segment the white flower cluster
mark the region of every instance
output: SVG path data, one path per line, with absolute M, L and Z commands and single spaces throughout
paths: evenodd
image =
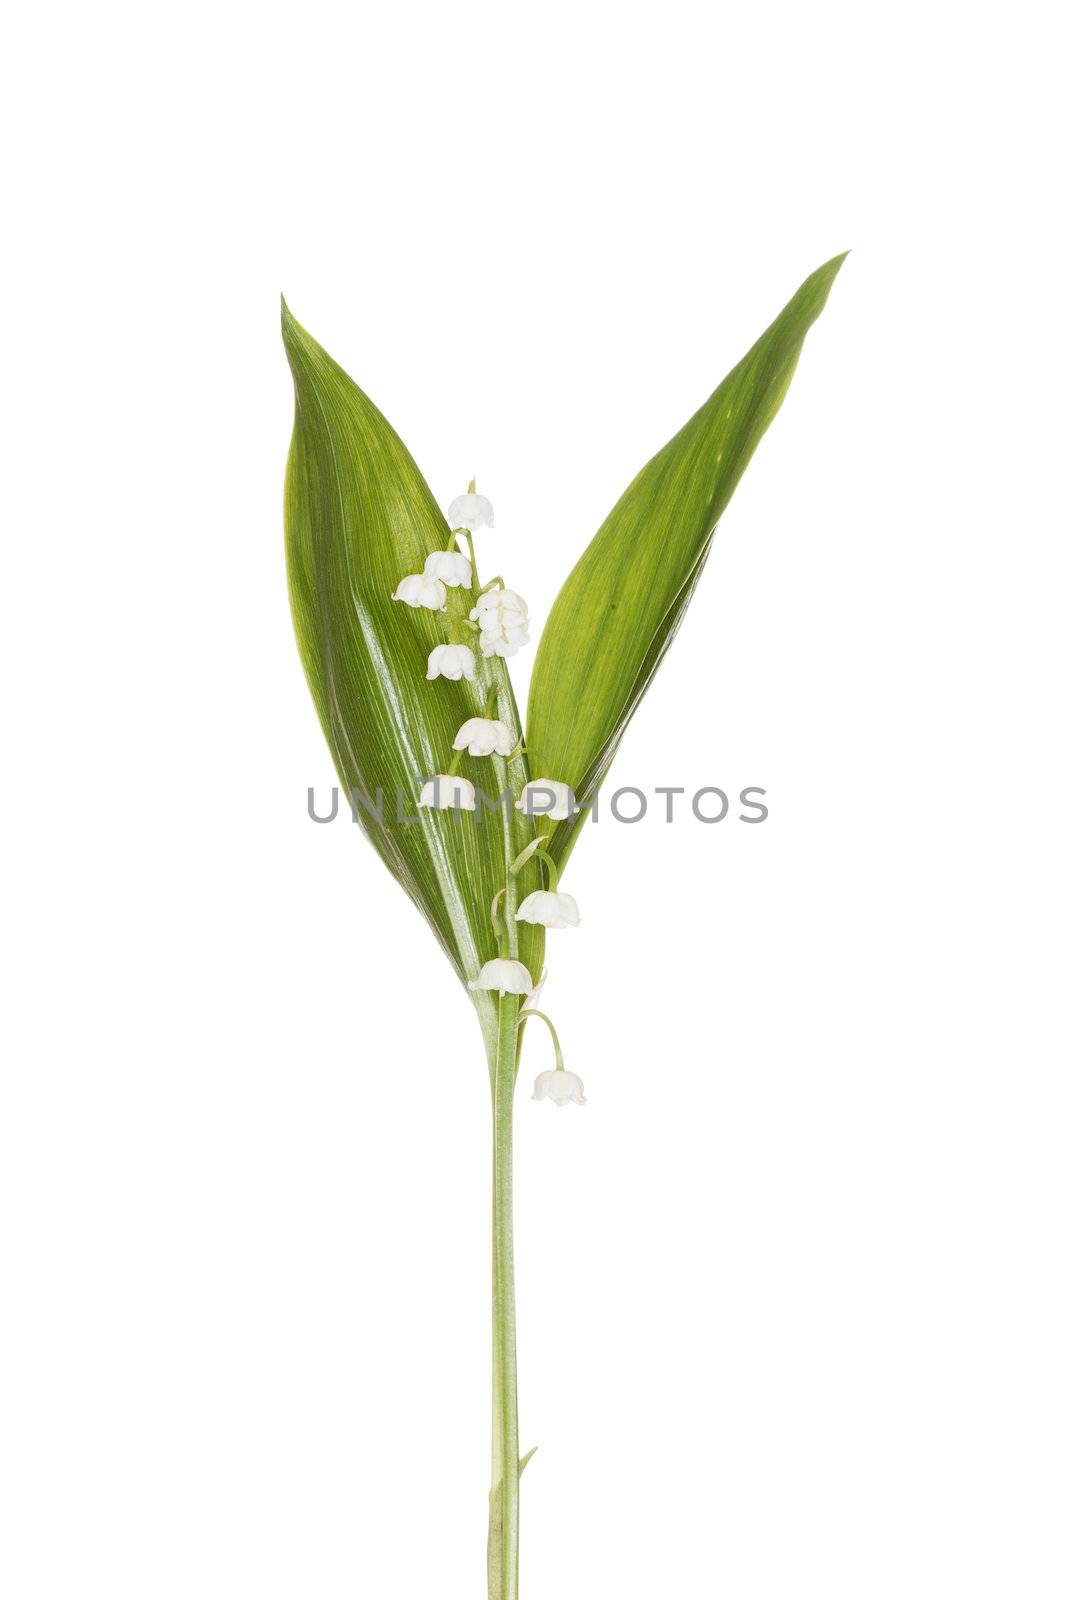
M 478 625 L 480 650 L 486 659 L 494 656 L 511 657 L 530 639 L 527 603 L 513 589 L 492 587 L 478 595 L 468 620 Z M 423 572 L 402 578 L 392 597 L 414 608 L 445 611 L 448 588 L 471 588 L 473 579 L 472 561 L 457 550 L 433 551 L 425 560 Z M 466 645 L 451 644 L 434 647 L 428 659 L 427 680 L 442 676 L 457 680 L 462 677 L 474 682 L 474 652 Z M 482 527 L 493 527 L 493 506 L 485 496 L 470 491 L 451 502 L 447 518 L 454 532 L 464 529 L 470 533 Z
M 529 617 L 525 601 L 512 589 L 492 586 L 478 595 L 468 620 L 478 626 L 480 651 L 484 659 L 513 656 L 529 639 Z M 441 612 L 446 608 L 448 588 L 473 586 L 473 561 L 453 549 L 432 552 L 426 559 L 422 573 L 404 577 L 392 597 L 408 606 Z M 579 911 L 574 897 L 556 889 L 556 871 L 549 862 L 551 889 L 529 892 L 515 911 L 515 920 L 554 929 L 579 926 Z M 453 748 L 475 758 L 512 756 L 518 741 L 506 721 L 477 715 L 464 721 L 454 737 Z M 526 965 L 517 960 L 499 957 L 486 961 L 468 989 L 528 997 L 524 1011 L 532 1011 L 540 994 Z M 562 821 L 574 816 L 577 806 L 571 787 L 554 779 L 539 779 L 524 785 L 518 804 L 528 817 Z M 458 813 L 476 810 L 476 790 L 469 779 L 451 773 L 434 775 L 423 784 L 417 806 Z M 449 642 L 435 646 L 429 653 L 426 679 L 476 682 L 476 656 L 468 645 Z M 558 1067 L 537 1077 L 534 1096 L 558 1105 L 586 1103 L 580 1078 L 564 1070 L 557 1041 Z M 449 505 L 448 518 L 452 530 L 493 527 L 493 507 L 486 497 L 476 493 L 472 489 Z M 540 844 L 535 840 L 517 863 L 521 864 Z
M 513 657 L 520 647 L 529 642 L 529 620 L 526 602 L 513 590 L 502 588 L 482 593 L 470 613 L 470 621 L 478 623 L 480 630 L 480 646 L 483 656 L 487 658 L 494 656 Z

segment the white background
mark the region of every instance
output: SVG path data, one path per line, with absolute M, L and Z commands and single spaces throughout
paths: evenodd
M 618 493 L 825 257 L 853 248 L 782 412 L 728 511 L 691 614 L 622 747 L 617 783 L 767 788 L 769 821 L 588 828 L 568 872 L 584 927 L 551 937 L 548 1005 L 590 1099 L 582 1112 L 530 1104 L 530 1076 L 551 1058 L 533 1033 L 519 1090 L 518 1223 L 522 1445 L 541 1448 L 523 1483 L 524 1600 L 691 1595 L 714 1600 L 1055 1600 L 1067 1593 L 1065 1433 L 1064 725 L 1063 290 L 1058 56 L 1045 6 L 688 6 L 652 5 L 25 7 L 7 33 L 4 435 L 9 454 L 4 592 L 6 1047 L 0 1148 L 3 1594 L 11 1600 L 274 1600 L 480 1595 L 488 1481 L 488 1093 L 474 1017 L 429 934 L 354 828 L 309 823 L 305 788 L 333 780 L 291 637 L 283 572 L 280 489 L 293 400 L 277 329 L 278 293 L 387 412 L 445 504 L 475 471 L 498 511 L 482 560 L 525 593 L 537 620 Z

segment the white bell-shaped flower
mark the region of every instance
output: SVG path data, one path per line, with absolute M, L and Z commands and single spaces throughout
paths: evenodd
M 492 505 L 488 498 L 478 493 L 465 493 L 454 499 L 448 509 L 448 521 L 451 528 L 465 528 L 473 532 L 484 526 L 492 529 L 494 514 Z
M 424 784 L 417 803 L 419 807 L 428 807 L 440 810 L 453 810 L 458 806 L 461 810 L 474 811 L 476 807 L 474 786 L 468 779 L 449 774 L 434 776 Z
M 555 929 L 578 926 L 580 921 L 577 903 L 573 896 L 563 892 L 538 890 L 527 895 L 517 909 L 516 916 L 518 920 Z
M 447 587 L 470 587 L 472 578 L 470 560 L 458 551 L 435 551 L 427 557 L 424 567 L 424 577 L 440 581 Z
M 470 614 L 470 620 L 478 622 L 480 629 L 480 644 L 483 655 L 488 658 L 494 655 L 512 657 L 522 645 L 529 642 L 529 620 L 526 602 L 514 591 L 507 589 L 493 589 L 480 596 Z
M 402 601 L 412 607 L 422 607 L 432 610 L 444 610 L 446 602 L 445 584 L 434 576 L 415 574 L 402 579 L 392 598 Z
M 453 742 L 453 750 L 466 749 L 469 755 L 480 757 L 494 754 L 506 757 L 515 747 L 516 738 L 501 720 L 474 717 L 466 720 L 459 729 Z
M 587 1104 L 582 1081 L 574 1072 L 561 1069 L 549 1069 L 537 1075 L 534 1084 L 533 1100 L 549 1100 L 559 1108 L 571 1103 L 581 1105 Z
M 470 648 L 465 645 L 442 644 L 435 647 L 429 654 L 427 677 L 428 681 L 433 680 L 440 676 L 456 681 L 463 678 L 473 682 L 475 675 L 475 658 Z
M 482 990 L 497 991 L 499 995 L 514 994 L 526 996 L 530 995 L 534 987 L 532 978 L 526 966 L 517 960 L 494 958 L 485 963 L 476 979 L 468 983 L 468 988 L 473 991 Z
M 570 787 L 558 781 L 544 778 L 539 778 L 524 786 L 518 801 L 519 809 L 530 818 L 544 817 L 558 821 L 567 820 L 578 809 L 574 794 Z

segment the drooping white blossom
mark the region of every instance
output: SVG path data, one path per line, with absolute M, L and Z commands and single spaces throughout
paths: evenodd
M 479 623 L 481 651 L 487 658 L 494 655 L 512 657 L 520 646 L 529 642 L 529 620 L 526 602 L 515 591 L 508 589 L 493 589 L 480 596 L 470 614 L 470 620 Z
M 564 892 L 537 890 L 527 895 L 517 909 L 516 916 L 518 920 L 555 929 L 578 926 L 580 921 L 577 903 L 573 896 Z
M 583 1082 L 575 1073 L 562 1069 L 549 1069 L 537 1075 L 534 1085 L 533 1100 L 549 1100 L 559 1108 L 571 1103 L 579 1105 L 586 1104 Z
M 447 587 L 470 587 L 472 577 L 470 560 L 458 551 L 435 551 L 427 557 L 424 567 L 424 577 L 431 579 L 438 580 Z
M 421 607 L 432 610 L 444 610 L 446 602 L 445 584 L 434 576 L 416 574 L 405 577 L 401 580 L 392 598 L 403 602 L 414 608 Z
M 473 991 L 480 990 L 496 991 L 499 995 L 512 994 L 529 996 L 533 989 L 533 981 L 527 967 L 517 960 L 494 958 L 485 963 L 476 979 L 468 983 L 468 988 Z
M 493 506 L 486 496 L 475 493 L 465 493 L 454 499 L 448 509 L 448 521 L 451 528 L 465 528 L 473 532 L 483 526 L 493 528 Z
M 566 820 L 578 809 L 573 792 L 566 784 L 546 778 L 539 778 L 524 786 L 518 801 L 519 809 L 531 818 L 544 817 L 557 821 Z
M 453 742 L 453 750 L 466 749 L 469 755 L 481 757 L 493 754 L 507 756 L 516 745 L 516 738 L 501 720 L 474 717 L 466 720 L 459 729 Z
M 464 678 L 473 682 L 475 675 L 475 658 L 470 648 L 465 645 L 442 644 L 435 647 L 429 654 L 427 677 L 428 681 L 443 676 L 454 681 Z
M 442 774 L 430 779 L 424 784 L 417 803 L 418 807 L 428 807 L 440 810 L 451 810 L 459 806 L 461 810 L 475 811 L 475 787 L 468 779 L 450 774 Z

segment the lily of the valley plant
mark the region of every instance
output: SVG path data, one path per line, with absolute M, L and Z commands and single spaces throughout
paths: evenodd
M 514 541 L 494 531 L 494 508 L 473 482 L 442 513 L 407 449 L 377 408 L 283 307 L 282 328 L 296 389 L 296 417 L 286 479 L 286 537 L 290 593 L 299 648 L 319 717 L 346 793 L 369 800 L 357 812 L 370 841 L 432 927 L 474 1007 L 486 1051 L 493 1111 L 492 1418 L 488 1561 L 490 1600 L 514 1600 L 518 1592 L 519 1486 L 524 1464 L 518 1420 L 512 1227 L 513 1113 L 521 1040 L 529 1021 L 547 1026 L 557 1064 L 533 1081 L 533 1099 L 564 1108 L 586 1105 L 583 1078 L 567 1068 L 558 1034 L 541 1000 L 546 942 L 580 924 L 579 902 L 559 881 L 626 726 L 674 635 L 702 571 L 719 518 L 790 383 L 807 330 L 820 312 L 844 257 L 836 257 L 811 275 L 768 329 L 678 434 L 640 471 L 577 562 L 545 622 L 535 660 L 524 729 L 512 690 L 506 661 L 530 643 L 530 617 L 520 592 Z M 396 824 L 373 805 L 378 794 L 408 796 L 417 823 Z

